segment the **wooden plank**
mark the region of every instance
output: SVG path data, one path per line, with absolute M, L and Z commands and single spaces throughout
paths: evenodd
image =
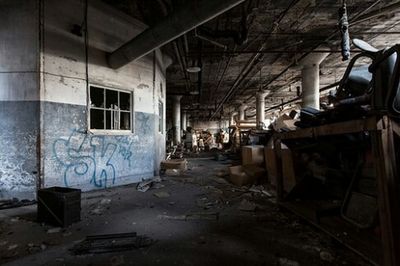
M 395 159 L 393 132 L 391 128 L 391 121 L 385 116 L 378 124 L 379 131 L 371 133 L 374 154 L 376 165 L 378 184 L 378 201 L 384 257 L 384 266 L 396 266 L 400 265 L 400 231 L 399 227 L 400 221 L 399 213 L 400 209 L 399 188 L 399 182 L 398 171 Z
M 337 123 L 324 125 L 316 127 L 307 128 L 289 132 L 281 133 L 279 135 L 282 140 L 286 139 L 309 138 L 320 136 L 324 136 L 333 135 L 354 133 L 366 131 L 372 131 L 376 130 L 377 117 L 375 116 L 364 119 L 348 121 Z
M 395 121 L 391 120 L 391 124 L 393 132 L 397 135 L 400 136 L 400 124 Z
M 276 189 L 277 199 L 278 201 L 282 201 L 284 196 L 283 193 L 283 171 L 282 167 L 283 167 L 282 161 L 281 142 L 279 136 L 275 135 L 274 138 L 274 148 L 276 160 L 277 169 L 276 178 Z

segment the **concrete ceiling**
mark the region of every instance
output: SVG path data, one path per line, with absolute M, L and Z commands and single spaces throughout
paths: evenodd
M 266 101 L 267 109 L 297 97 L 296 87 L 301 85 L 300 69 L 296 64 L 303 56 L 323 45 L 329 47 L 332 52 L 321 66 L 321 87 L 327 86 L 340 80 L 349 61 L 343 63 L 340 51 L 340 35 L 338 31 L 338 11 L 342 4 L 342 0 L 283 0 L 279 1 L 265 0 L 249 0 L 243 4 L 207 23 L 196 31 L 192 31 L 163 48 L 168 53 L 175 58 L 174 64 L 167 69 L 167 94 L 184 94 L 182 105 L 195 118 L 205 120 L 215 113 L 213 119 L 219 119 L 222 115 L 226 115 L 241 103 L 246 103 L 251 107 L 255 106 L 255 94 L 260 88 L 271 92 Z M 373 0 L 347 0 L 348 13 L 350 22 L 350 38 L 359 38 L 369 42 L 376 47 L 381 48 L 395 44 L 400 34 L 400 12 L 391 12 L 362 21 L 361 18 L 397 1 Z M 183 4 L 182 0 L 135 1 L 127 0 L 103 0 L 151 26 Z M 199 74 L 185 73 L 184 68 L 193 65 L 197 65 L 200 57 L 202 65 L 201 87 L 198 83 Z M 243 36 L 243 20 L 248 31 L 247 42 L 241 43 L 236 38 Z M 250 108 L 247 114 L 254 115 L 254 109 Z M 200 89 L 200 95 L 190 95 Z M 358 52 L 353 46 L 352 56 Z M 200 39 L 196 34 L 207 38 Z

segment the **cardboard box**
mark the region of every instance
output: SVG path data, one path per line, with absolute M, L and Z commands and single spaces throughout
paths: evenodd
M 242 149 L 242 165 L 257 164 L 255 165 L 263 166 L 264 164 L 264 146 L 260 145 L 257 145 L 253 146 L 243 146 Z
M 297 182 L 296 183 L 296 178 L 293 161 L 293 158 L 291 150 L 286 146 L 282 145 L 282 165 L 283 183 L 284 191 L 289 192 L 290 192 Z
M 281 148 L 282 160 L 282 165 L 283 183 L 284 191 L 289 192 L 296 184 L 296 178 L 293 161 L 293 156 L 291 151 L 286 145 L 282 144 Z M 265 163 L 267 171 L 268 178 L 271 185 L 276 186 L 277 184 L 278 167 L 276 157 L 275 151 L 272 143 L 268 143 L 264 150 L 265 154 Z
M 266 179 L 267 175 L 267 173 L 265 169 L 256 165 L 245 165 L 242 167 L 244 172 L 255 182 L 262 179 Z
M 278 170 L 277 168 L 277 164 L 276 160 L 275 151 L 273 148 L 274 147 L 270 147 L 266 146 L 264 150 L 265 156 L 265 164 L 267 172 L 268 180 L 271 185 L 276 186 L 276 179 Z
M 229 181 L 235 185 L 240 186 L 249 185 L 247 184 L 252 184 L 255 182 L 255 178 L 247 175 L 244 171 L 243 167 L 241 166 L 234 166 L 229 168 L 230 178 L 229 177 L 230 180 Z

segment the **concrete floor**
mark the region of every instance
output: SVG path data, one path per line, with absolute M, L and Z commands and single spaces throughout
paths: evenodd
M 83 194 L 82 209 L 82 221 L 60 231 L 56 228 L 35 222 L 36 206 L 32 206 L 0 211 L 0 263 L 7 265 L 210 265 L 369 265 L 356 255 L 338 244 L 329 237 L 301 221 L 291 214 L 278 209 L 274 203 L 274 199 L 262 194 L 249 192 L 229 184 L 217 177 L 217 173 L 227 169 L 227 165 L 208 159 L 190 159 L 189 169 L 184 176 L 166 176 L 161 184 L 165 187 L 149 190 L 144 193 L 136 191 L 135 186 L 129 186 Z M 152 246 L 124 252 L 75 256 L 67 250 L 88 235 L 119 233 L 136 232 L 140 235 L 146 235 L 157 241 Z M 257 204 L 256 211 L 244 211 L 238 209 L 244 199 Z M 164 191 L 169 193 L 170 197 L 158 198 L 153 194 Z M 218 213 L 218 219 L 205 220 L 204 217 Z M 189 220 L 178 220 L 182 215 L 193 214 Z

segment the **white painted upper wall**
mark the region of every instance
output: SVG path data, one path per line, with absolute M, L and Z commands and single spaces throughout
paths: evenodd
M 89 60 L 88 71 L 90 83 L 134 92 L 134 111 L 158 114 L 158 99 L 166 97 L 160 95 L 160 90 L 155 88 L 153 96 L 153 53 L 147 56 L 116 70 L 109 68 L 106 59 L 107 52 L 113 51 L 124 43 L 133 38 L 145 29 L 144 25 L 123 14 L 95 1 L 90 1 L 88 16 L 89 26 Z M 83 23 L 84 18 L 82 1 L 72 0 L 66 0 L 61 2 L 57 0 L 47 0 L 45 7 L 45 30 L 43 56 L 43 82 L 41 90 L 41 99 L 46 101 L 80 105 L 86 105 L 86 71 L 84 38 L 75 35 L 70 32 L 74 24 L 79 25 Z M 158 88 L 161 82 L 165 91 L 165 66 L 163 66 L 162 54 L 156 51 L 157 61 L 156 59 L 155 87 Z
M 38 66 L 39 37 L 38 8 L 37 0 L 0 0 L 0 101 L 35 101 L 39 99 L 38 78 L 37 70 Z

